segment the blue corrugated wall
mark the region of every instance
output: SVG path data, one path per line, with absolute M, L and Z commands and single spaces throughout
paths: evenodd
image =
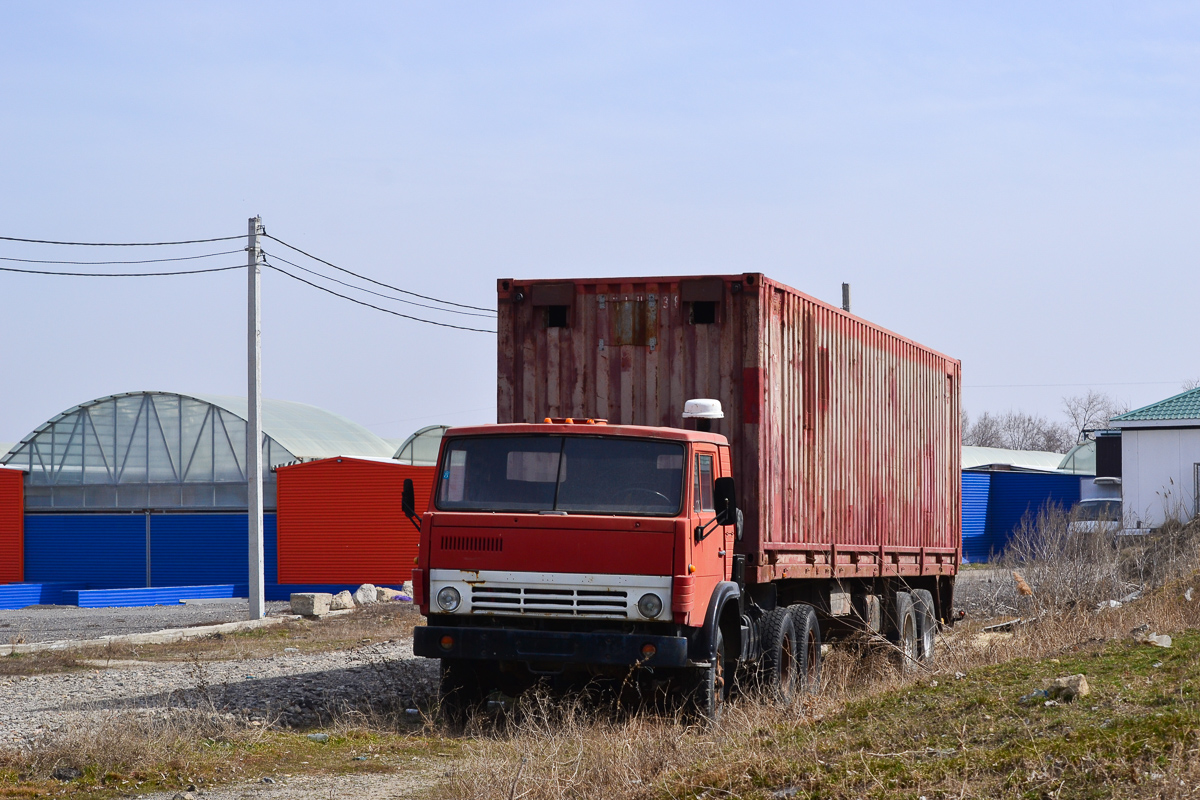
M 1035 515 L 1048 503 L 1055 503 L 1069 509 L 1080 501 L 1080 479 L 1078 475 L 1066 475 L 1039 473 L 1002 472 L 990 472 L 985 527 L 983 532 L 968 542 L 966 534 L 966 473 L 964 473 L 964 558 L 968 561 L 987 561 L 992 555 L 1001 555 L 1026 512 Z
M 984 544 L 986 529 L 991 473 L 985 472 L 962 472 L 962 522 L 963 556 L 964 561 L 971 562 L 987 560 L 988 549 Z
M 25 518 L 25 574 L 27 583 L 66 582 L 86 585 L 88 589 L 146 587 L 146 519 L 144 514 L 109 515 L 103 514 L 27 514 Z M 151 516 L 151 585 L 158 586 L 246 583 L 248 571 L 246 514 L 155 514 Z M 276 515 L 267 513 L 264 517 L 265 583 L 272 584 L 277 581 Z
M 27 514 L 25 518 L 24 575 L 27 583 L 58 582 L 82 583 L 95 588 L 117 588 L 146 585 L 146 527 L 144 514 L 109 515 L 105 514 L 73 514 L 51 515 Z
M 246 583 L 248 574 L 248 524 L 246 515 L 232 514 L 159 514 L 151 517 L 151 585 L 156 587 Z M 264 514 L 264 576 L 266 585 L 277 582 L 276 533 L 276 514 Z

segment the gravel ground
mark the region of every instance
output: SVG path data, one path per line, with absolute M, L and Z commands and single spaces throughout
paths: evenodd
M 969 618 L 984 619 L 999 615 L 1014 615 L 1017 611 L 1015 584 L 1010 570 L 997 568 L 978 568 L 960 571 L 956 580 L 954 606 L 967 612 Z
M 269 723 L 296 726 L 316 726 L 351 712 L 369 715 L 405 714 L 405 709 L 428 696 L 437 684 L 437 662 L 413 656 L 411 639 L 407 638 L 339 652 L 307 655 L 289 654 L 237 661 L 166 663 L 124 661 L 90 671 L 14 678 L 0 681 L 0 746 L 20 744 L 66 728 L 95 725 L 123 710 L 168 714 L 196 709 L 255 724 Z
M 272 779 L 274 783 L 250 782 L 197 791 L 196 796 L 211 800 L 329 800 L 333 798 L 371 798 L 381 800 L 426 797 L 430 786 L 443 774 L 445 767 L 444 759 L 414 759 L 410 762 L 391 763 L 397 771 L 389 774 L 307 775 L 282 776 Z M 138 796 L 143 800 L 172 800 L 183 793 L 177 792 L 162 792 Z
M 33 606 L 16 610 L 0 610 L 0 643 L 17 642 L 40 642 L 70 639 L 89 639 L 103 636 L 153 632 L 170 628 L 180 628 L 245 620 L 249 617 L 248 600 L 238 599 L 233 601 L 203 602 L 184 605 L 89 609 L 70 606 Z M 271 602 L 266 604 L 268 614 L 288 612 L 289 604 L 285 602 Z

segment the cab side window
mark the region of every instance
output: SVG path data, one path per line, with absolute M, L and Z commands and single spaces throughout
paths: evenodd
M 696 460 L 696 467 L 694 472 L 693 501 L 695 512 L 714 511 L 713 486 L 713 455 L 697 455 Z

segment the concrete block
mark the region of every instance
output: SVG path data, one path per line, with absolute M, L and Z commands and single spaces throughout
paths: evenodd
M 307 616 L 320 616 L 330 612 L 332 596 L 330 593 L 293 593 L 290 597 L 292 613 Z

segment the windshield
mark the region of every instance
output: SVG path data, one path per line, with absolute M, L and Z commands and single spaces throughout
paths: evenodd
M 684 449 L 683 443 L 596 436 L 495 436 L 457 439 L 447 442 L 440 471 L 435 506 L 441 510 L 517 511 L 674 516 L 680 512 L 683 489 Z
M 1100 501 L 1083 501 L 1077 505 L 1075 515 L 1077 520 L 1084 521 L 1119 521 L 1121 517 L 1121 500 L 1102 500 Z

